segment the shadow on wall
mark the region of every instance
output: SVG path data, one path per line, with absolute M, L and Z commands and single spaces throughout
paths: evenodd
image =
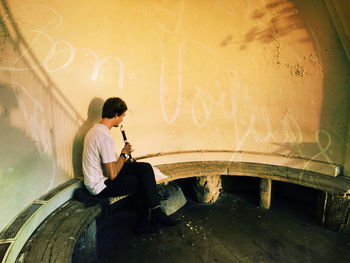
M 90 103 L 88 109 L 87 120 L 80 126 L 75 135 L 73 143 L 72 156 L 72 161 L 74 173 L 74 178 L 83 178 L 82 165 L 82 156 L 84 144 L 84 140 L 85 136 L 90 129 L 101 119 L 102 111 L 104 100 L 100 98 L 93 98 Z
M 34 167 L 40 163 L 40 169 L 47 170 L 44 173 L 46 177 L 52 169 L 51 156 L 47 156 L 39 144 L 26 134 L 26 123 L 24 119 L 18 116 L 16 121 L 19 127 L 12 126 L 12 112 L 17 112 L 19 107 L 15 92 L 10 85 L 1 83 L 0 86 L 0 139 L 0 175 L 4 176 L 0 182 L 3 183 L 12 179 L 17 180 L 13 174 L 19 174 L 26 175 L 30 174 L 31 170 L 39 168 L 39 167 Z M 23 183 L 23 178 L 20 179 Z M 38 178 L 39 174 L 35 177 Z
M 0 5 L 0 109 L 0 200 L 1 205 L 0 230 L 4 227 L 24 208 L 35 199 L 71 177 L 72 173 L 71 160 L 71 145 L 75 132 L 83 120 L 71 104 L 63 95 L 59 88 L 55 85 L 30 47 L 22 36 L 13 17 L 6 0 L 1 0 Z
M 315 48 L 315 54 L 311 54 L 308 58 L 315 67 L 322 65 L 323 69 L 323 98 L 320 115 L 320 120 L 318 129 L 314 136 L 315 143 L 308 143 L 300 141 L 290 145 L 280 144 L 280 146 L 297 155 L 302 156 L 307 153 L 316 159 L 328 162 L 333 162 L 344 165 L 345 157 L 349 107 L 350 105 L 350 92 L 349 88 L 350 82 L 350 64 L 346 56 L 345 51 L 341 43 L 324 1 L 305 1 L 299 0 L 294 2 L 295 6 L 302 16 L 304 26 L 308 33 Z M 296 78 L 304 78 L 303 60 L 299 64 L 303 70 L 300 74 L 295 74 Z M 308 116 L 312 118 L 315 116 Z
M 55 171 L 57 172 L 54 162 L 54 157 L 47 154 L 42 147 L 39 142 L 36 141 L 26 133 L 27 123 L 21 115 L 18 115 L 18 110 L 19 106 L 15 91 L 10 85 L 6 84 L 0 83 L 0 146 L 0 175 L 4 176 L 4 180 L 0 180 L 1 184 L 12 179 L 17 180 L 16 178 L 11 176 L 13 173 L 20 174 L 24 176 L 28 176 L 32 170 L 41 171 L 43 174 L 38 174 L 32 179 L 33 184 L 41 175 L 46 178 Z M 17 122 L 16 126 L 13 125 L 13 121 Z M 15 118 L 11 115 L 16 112 Z M 22 182 L 26 180 L 21 178 Z M 6 177 L 7 174 L 10 177 Z
M 84 120 L 52 80 L 47 71 L 42 67 L 43 63 L 36 57 L 32 50 L 31 45 L 26 42 L 21 33 L 6 0 L 0 1 L 0 64 L 1 68 L 0 72 L 2 81 L 12 85 L 16 90 L 16 94 L 18 89 L 20 97 L 23 90 L 29 102 L 28 106 L 24 111 L 28 108 L 32 113 L 25 112 L 23 113 L 28 125 L 27 126 L 35 126 L 32 139 L 39 141 L 42 135 L 46 135 L 47 142 L 52 148 L 52 155 L 55 159 L 57 168 L 63 172 L 57 175 L 57 184 L 72 176 L 73 172 L 71 165 L 71 144 L 76 130 L 82 122 Z M 40 142 L 36 142 L 39 153 L 42 154 L 40 148 Z M 39 117 L 38 111 L 44 115 Z
M 9 220 L 18 213 L 17 207 L 27 203 L 39 196 L 43 189 L 47 189 L 55 179 L 55 175 L 60 172 L 56 167 L 55 162 L 52 156 L 47 155 L 38 142 L 34 141 L 27 132 L 27 124 L 23 117 L 19 112 L 19 104 L 13 88 L 9 84 L 0 83 L 0 190 L 0 200 L 2 201 L 1 210 L 5 213 L 1 215 L 2 219 Z M 1 224 L 8 223 L 1 220 Z
M 266 16 L 268 11 L 271 18 L 262 28 L 255 26 L 246 34 L 244 42 L 240 47 L 241 51 L 242 50 L 246 49 L 248 44 L 255 41 L 258 41 L 262 43 L 270 43 L 274 41 L 279 37 L 282 37 L 290 33 L 294 30 L 304 28 L 304 24 L 299 15 L 298 16 L 298 11 L 289 1 L 285 0 L 281 0 L 266 4 L 266 5 L 264 10 L 255 10 L 251 15 L 251 19 L 257 21 L 262 19 Z M 301 43 L 313 41 L 308 37 L 297 40 Z
M 323 68 L 323 98 L 320 115 L 315 117 L 310 114 L 309 118 L 320 118 L 318 130 L 314 134 L 313 142 L 305 142 L 298 132 L 289 135 L 295 139 L 293 143 L 276 143 L 280 148 L 275 152 L 337 163 L 344 165 L 345 157 L 348 117 L 350 102 L 350 92 L 348 88 L 350 84 L 350 64 L 346 57 L 344 49 L 337 34 L 325 3 L 321 0 L 309 1 L 296 0 L 292 1 L 286 0 L 270 1 L 264 8 L 255 10 L 249 17 L 255 21 L 263 20 L 267 22 L 261 27 L 255 26 L 247 33 L 243 42 L 240 47 L 241 51 L 248 48 L 250 43 L 257 42 L 264 44 L 268 43 L 270 48 L 275 49 L 274 63 L 280 67 L 287 67 L 293 77 L 298 81 L 313 74 L 312 68 L 306 68 L 306 63 Z M 295 30 L 307 30 L 307 37 L 296 39 L 294 44 L 309 42 L 313 44 L 315 52 L 302 58 L 297 58 L 297 65 L 290 66 L 288 59 L 285 55 L 280 44 L 281 37 L 291 34 Z M 231 39 L 227 39 L 220 44 L 223 46 L 229 43 Z
M 28 152 L 33 153 L 29 156 L 35 155 L 36 149 L 34 144 L 31 140 L 22 129 L 12 126 L 11 121 L 11 112 L 19 108 L 18 102 L 15 95 L 14 91 L 10 85 L 1 83 L 0 86 L 0 143 L 1 146 L 0 149 L 0 175 L 10 174 L 15 171 L 14 167 L 18 166 L 23 159 L 26 159 Z

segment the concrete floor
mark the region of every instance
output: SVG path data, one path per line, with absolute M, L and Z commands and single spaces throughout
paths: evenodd
M 280 210 L 273 209 L 269 210 L 260 209 L 252 202 L 233 195 L 224 193 L 214 205 L 201 205 L 194 203 L 189 203 L 171 217 L 182 219 L 181 223 L 174 227 L 165 229 L 155 234 L 135 236 L 132 231 L 135 215 L 133 211 L 122 209 L 108 220 L 100 224 L 98 234 L 99 262 L 127 262 L 134 263 L 150 262 L 154 263 L 161 262 L 286 262 L 326 262 L 333 263 L 350 262 L 350 236 L 325 230 L 314 224 L 307 214 L 307 208 L 304 212 L 304 217 L 290 211 L 290 209 Z

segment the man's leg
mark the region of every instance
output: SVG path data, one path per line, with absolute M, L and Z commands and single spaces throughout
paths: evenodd
M 136 175 L 132 174 L 126 175 L 125 173 L 124 175 L 120 174 L 113 180 L 108 179 L 104 182 L 106 186 L 98 195 L 95 196 L 100 197 L 114 197 L 132 194 L 137 194 L 138 190 L 138 179 Z
M 127 170 L 138 175 L 140 191 L 143 195 L 145 199 L 145 203 L 152 209 L 151 214 L 151 220 L 153 225 L 164 226 L 172 226 L 177 224 L 178 222 L 171 220 L 160 208 L 160 199 L 157 190 L 155 178 L 154 173 L 152 166 L 148 163 L 139 162 L 137 163 L 131 163 L 130 168 Z
M 120 174 L 128 176 L 131 174 L 136 175 L 138 183 L 138 194 L 142 197 L 143 201 L 147 207 L 151 208 L 156 207 L 160 205 L 160 199 L 158 194 L 157 189 L 155 178 L 152 166 L 148 163 L 142 162 L 134 162 L 130 163 L 126 163 L 122 170 Z
M 118 176 L 113 180 L 106 180 L 105 183 L 107 187 L 98 195 L 104 197 L 116 196 L 130 194 L 135 194 L 139 197 L 146 207 L 152 209 L 152 224 L 157 225 L 171 226 L 177 223 L 173 221 L 160 209 L 160 199 L 158 194 L 156 185 L 155 178 L 152 166 L 148 163 L 140 162 L 133 162 L 131 163 L 126 163 Z M 143 210 L 141 209 L 139 212 Z
M 143 234 L 157 231 L 156 227 L 151 227 L 148 222 L 149 214 L 149 209 L 145 203 L 143 195 L 140 192 L 139 181 L 137 173 L 122 172 L 124 170 L 129 170 L 123 168 L 121 172 L 114 180 L 109 180 L 109 179 L 105 181 L 106 188 L 96 196 L 101 197 L 112 197 L 126 195 L 133 195 L 133 198 L 137 198 L 134 201 L 136 205 L 137 215 L 137 219 L 135 228 L 135 232 L 139 234 Z

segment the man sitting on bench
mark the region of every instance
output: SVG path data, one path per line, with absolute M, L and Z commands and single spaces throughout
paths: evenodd
M 131 194 L 136 195 L 140 202 L 144 203 L 144 210 L 139 209 L 138 218 L 138 224 L 136 227 L 136 232 L 148 232 L 155 231 L 163 226 L 172 226 L 177 224 L 160 209 L 160 199 L 157 191 L 154 173 L 152 167 L 149 163 L 128 161 L 130 155 L 133 150 L 131 144 L 127 143 L 121 151 L 117 160 L 114 149 L 114 142 L 110 134 L 110 130 L 114 127 L 117 127 L 122 122 L 127 110 L 127 105 L 121 98 L 113 97 L 106 100 L 103 106 L 102 113 L 102 120 L 89 130 L 85 137 L 83 155 L 83 163 L 84 183 L 90 194 L 100 198 L 113 197 L 127 195 Z M 151 210 L 151 219 L 150 224 L 145 221 L 149 207 Z

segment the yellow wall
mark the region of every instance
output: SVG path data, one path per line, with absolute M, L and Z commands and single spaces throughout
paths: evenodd
M 338 33 L 348 58 L 350 61 L 350 16 L 349 18 L 350 10 L 350 1 L 346 0 L 325 0 L 328 9 Z M 350 123 L 348 123 L 348 132 L 346 144 L 347 146 L 346 152 L 346 156 L 350 156 Z M 344 169 L 348 175 L 350 172 L 350 158 L 345 158 Z
M 350 58 L 350 19 L 349 15 L 350 11 L 350 2 L 347 0 L 325 0 L 328 9 L 336 28 L 346 52 L 349 60 Z
M 0 187 L 1 215 L 0 230 L 31 201 L 72 176 L 70 164 L 72 141 L 82 123 L 79 115 L 86 119 L 89 106 L 97 112 L 102 99 L 118 95 L 127 101 L 129 108 L 124 126 L 135 149 L 134 157 L 152 153 L 203 149 L 249 151 L 297 156 L 328 162 L 344 164 L 349 105 L 350 66 L 323 1 L 254 0 L 248 1 L 222 0 L 212 1 L 178 0 L 150 1 L 88 0 L 84 1 L 60 0 L 12 0 L 7 3 L 9 9 L 2 7 L 2 20 L 10 32 L 2 34 L 0 76 L 1 84 L 0 93 L 1 111 Z M 122 141 L 119 130 L 111 132 L 117 142 L 116 152 L 120 151 Z M 79 131 L 89 128 L 96 118 L 90 118 Z M 21 38 L 17 38 L 12 23 L 19 28 Z M 301 167 L 305 167 L 310 163 L 305 160 Z M 28 50 L 32 52 L 37 61 L 33 60 Z

